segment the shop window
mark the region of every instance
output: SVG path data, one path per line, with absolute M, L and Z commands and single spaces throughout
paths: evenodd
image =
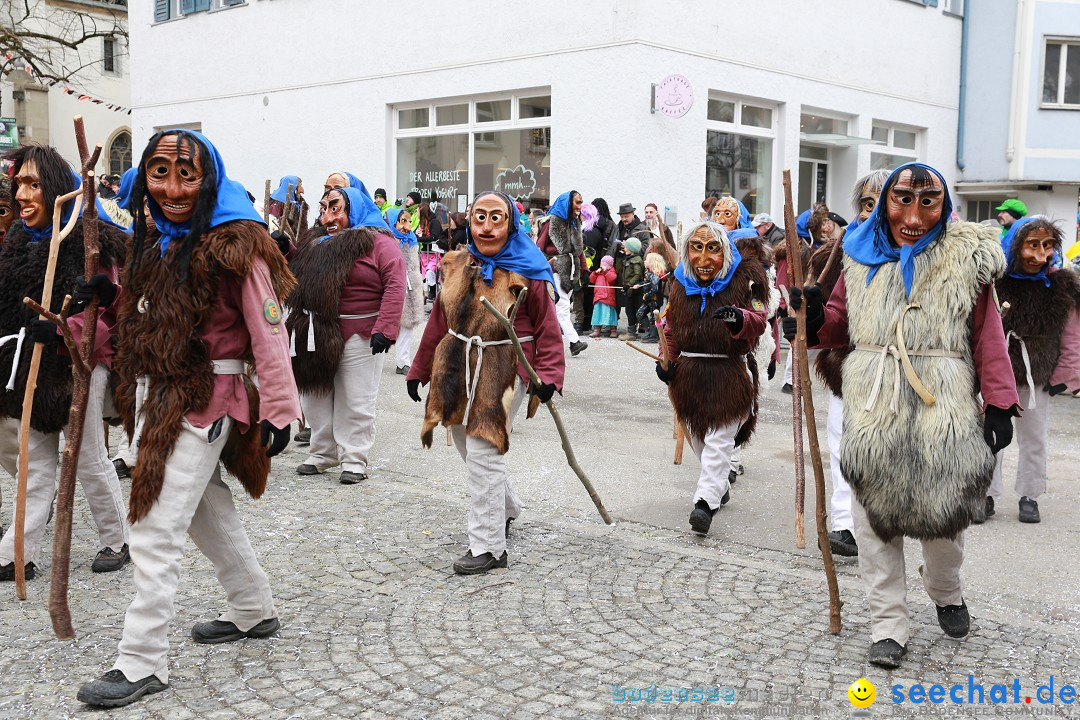
M 1080 39 L 1070 40 L 1047 40 L 1044 53 L 1042 107 L 1064 107 L 1073 108 L 1080 107 Z
M 705 195 L 732 196 L 741 201 L 751 213 L 766 212 L 771 209 L 771 200 L 774 132 L 773 123 L 775 115 L 774 109 L 757 103 L 744 102 L 734 98 L 709 98 L 708 110 Z
M 551 116 L 551 96 L 541 96 L 543 97 L 524 98 L 520 100 L 519 109 L 519 118 L 522 120 L 537 118 L 546 118 Z
M 436 126 L 463 125 L 468 123 L 468 113 L 469 107 L 468 103 L 462 103 L 460 104 L 446 105 L 436 106 L 435 110 L 436 116 Z
M 398 125 L 399 129 L 406 129 L 425 128 L 429 126 L 429 108 L 424 107 L 422 108 L 404 109 L 398 111 Z
M 871 170 L 892 169 L 903 163 L 914 161 L 918 159 L 919 136 L 922 130 L 874 120 L 872 127 L 871 138 L 878 143 L 871 153 Z
M 772 112 L 770 109 L 744 104 L 742 108 L 741 122 L 745 125 L 753 127 L 764 128 L 772 128 Z
M 730 101 L 711 99 L 708 101 L 707 120 L 730 123 L 733 123 L 735 116 L 735 103 Z
M 476 103 L 476 123 L 510 121 L 511 104 L 510 100 L 496 100 L 494 101 L 484 101 Z

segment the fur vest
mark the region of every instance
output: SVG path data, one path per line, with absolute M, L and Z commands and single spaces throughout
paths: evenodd
M 552 215 L 547 218 L 549 238 L 559 253 L 552 259 L 553 271 L 559 275 L 560 285 L 560 290 L 568 296 L 577 284 L 581 275 L 580 257 L 583 251 L 583 243 L 582 230 L 579 224 L 575 226 L 556 216 Z
M 254 257 L 266 262 L 277 297 L 286 296 L 295 282 L 276 243 L 259 223 L 237 220 L 211 229 L 200 241 L 192 255 L 187 281 L 182 280 L 172 246 L 161 258 L 157 230 L 147 237 L 138 266 L 127 268 L 118 329 L 119 345 L 114 366 L 120 374 L 116 400 L 130 438 L 134 431 L 136 386 L 140 376 L 147 376 L 150 390 L 142 406 L 143 424 L 137 464 L 133 470 L 129 518 L 132 524 L 147 514 L 157 499 L 164 481 L 165 466 L 180 435 L 186 414 L 206 408 L 214 392 L 215 378 L 209 350 L 201 335 L 204 319 L 209 317 L 218 299 L 221 278 L 245 278 L 251 271 Z M 264 491 L 270 462 L 261 443 L 260 425 L 254 420 L 244 434 L 235 425 L 220 456 L 229 472 L 236 476 L 250 495 L 258 499 Z M 259 418 L 258 390 L 246 376 L 250 417 Z
M 490 287 L 483 281 L 481 272 L 468 250 L 457 250 L 444 255 L 442 261 L 443 283 L 438 299 L 449 329 L 467 337 L 477 336 L 486 341 L 509 339 L 506 331 L 478 300 L 484 296 L 505 313 L 512 306 L 519 291 L 529 283 L 526 278 L 496 267 Z M 482 363 L 466 428 L 466 434 L 488 440 L 504 455 L 509 449 L 509 417 L 517 374 L 518 360 L 512 345 L 508 343 L 484 347 Z M 421 434 L 422 446 L 431 447 L 434 426 L 464 425 L 467 400 L 465 377 L 468 368 L 470 379 L 478 359 L 478 348 L 471 347 L 467 355 L 465 342 L 448 333 L 438 342 L 433 356 L 431 381 Z M 530 402 L 528 417 L 535 413 L 534 397 Z
M 916 374 L 937 401 L 927 407 L 909 384 L 897 360 L 887 355 L 879 377 L 880 352 L 854 349 L 843 363 L 844 416 L 840 467 L 866 511 L 872 528 L 886 542 L 902 534 L 923 540 L 952 537 L 966 528 L 984 500 L 994 467 L 994 458 L 985 442 L 972 345 L 972 315 L 980 289 L 1002 275 L 1006 263 L 995 231 L 975 224 L 963 222 L 949 225 L 945 234 L 915 258 L 915 274 L 910 299 L 906 298 L 898 261 L 882 265 L 868 287 L 869 268 L 845 257 L 843 269 L 847 291 L 848 333 L 852 345 L 891 346 L 897 344 L 897 326 L 901 318 L 904 341 Z M 957 353 L 959 357 L 920 356 L 911 353 L 936 350 Z M 880 376 L 880 393 L 868 411 L 865 406 Z M 894 382 L 900 383 L 896 412 L 891 409 Z
M 407 280 L 405 299 L 402 312 L 400 327 L 405 328 L 414 328 L 424 320 L 424 306 L 426 286 L 424 285 L 420 270 L 419 245 L 404 245 L 401 250 L 405 263 Z
M 289 266 L 298 282 L 286 301 L 290 313 L 285 325 L 296 344 L 296 353 L 291 363 L 299 392 L 323 395 L 333 391 L 335 374 L 345 345 L 339 321 L 340 297 L 351 270 L 357 259 L 370 253 L 374 245 L 374 234 L 367 228 L 347 229 L 321 243 L 317 239 L 326 233 L 320 227 L 305 236 L 294 252 Z M 305 347 L 311 320 L 315 323 L 315 347 Z
M 831 392 L 842 399 L 842 364 L 851 351 L 850 347 L 823 349 L 817 353 L 814 362 L 814 368 L 817 374 Z M 827 301 L 840 277 L 844 257 L 842 247 L 838 251 L 839 255 L 835 261 L 827 277 L 822 278 L 819 284 Z M 810 258 L 811 273 L 814 278 L 818 277 L 824 269 L 833 247 L 840 240 L 833 240 L 818 248 Z
M 776 276 L 775 267 L 769 266 L 766 270 L 766 275 L 768 279 L 768 302 L 766 307 L 768 322 L 766 328 L 754 350 L 754 354 L 757 361 L 758 368 L 766 368 L 772 362 L 776 349 L 776 340 L 773 333 L 772 324 L 779 306 L 781 297 L 776 285 Z M 761 375 L 759 379 L 759 392 L 765 392 L 769 386 L 769 381 L 767 375 Z
M 5 237 L 0 256 L 0 338 L 16 334 L 39 316 L 22 302 L 25 296 L 41 302 L 50 241 L 33 242 L 21 222 L 15 220 Z M 30 423 L 31 428 L 43 433 L 59 432 L 66 425 L 72 397 L 72 380 L 70 359 L 53 348 L 42 352 Z M 85 257 L 83 241 L 83 224 L 80 220 L 61 244 L 55 270 L 52 296 L 48 304 L 50 310 L 60 313 L 65 296 L 74 292 L 76 278 L 85 275 Z M 23 399 L 34 345 L 27 328 L 13 390 L 5 390 L 17 346 L 14 339 L 0 347 L 0 415 L 21 419 Z M 124 259 L 125 234 L 117 228 L 98 220 L 100 266 L 114 267 Z
M 1046 287 L 1043 282 L 1004 277 L 997 281 L 996 286 L 999 301 L 1010 303 L 1010 307 L 1003 315 L 1003 325 L 1007 337 L 1010 332 L 1020 337 L 1028 350 L 1032 378 L 1037 388 L 1041 388 L 1050 381 L 1060 354 L 1060 340 L 1070 313 L 1080 305 L 1080 282 L 1073 271 L 1066 269 L 1049 273 L 1050 288 Z M 1009 352 L 1017 388 L 1027 386 L 1027 375 L 1023 360 L 1021 343 L 1010 337 Z
M 726 304 L 747 309 L 753 300 L 768 303 L 768 280 L 763 266 L 757 258 L 749 257 L 739 264 L 731 281 L 724 291 L 707 299 L 704 312 L 700 312 L 701 296 L 688 297 L 682 284 L 674 281 L 670 287 L 666 318 L 678 352 L 677 371 L 669 386 L 669 395 L 676 412 L 688 431 L 700 439 L 719 426 L 738 420 L 745 420 L 734 439 L 738 447 L 746 444 L 755 429 L 758 412 L 758 365 L 752 351 L 759 340 L 733 340 L 727 323 L 712 317 L 715 311 Z M 724 354 L 728 358 L 706 358 L 686 357 L 685 352 Z

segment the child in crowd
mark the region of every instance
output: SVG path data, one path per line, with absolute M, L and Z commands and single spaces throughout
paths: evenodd
M 626 310 L 627 328 L 627 333 L 621 336 L 615 335 L 620 339 L 627 340 L 636 340 L 640 337 L 637 332 L 638 324 L 638 309 L 642 301 L 642 291 L 640 286 L 644 279 L 645 273 L 643 259 L 641 255 L 642 245 L 641 241 L 635 237 L 629 237 L 622 245 L 623 256 L 618 269 L 618 276 L 623 293 L 622 300 Z M 618 310 L 616 310 L 616 320 L 618 316 Z
M 618 338 L 618 333 L 616 327 L 618 319 L 616 307 L 615 284 L 617 280 L 617 273 L 614 267 L 614 260 L 612 256 L 606 254 L 600 261 L 599 269 L 590 272 L 590 282 L 593 286 L 593 296 L 592 331 L 589 337 L 598 338 L 604 332 L 608 333 L 611 338 Z
M 640 285 L 642 289 L 642 303 L 638 309 L 636 317 L 638 324 L 646 329 L 646 334 L 643 340 L 647 343 L 658 343 L 658 332 L 653 319 L 653 311 L 661 309 L 663 302 L 663 281 L 667 268 L 667 264 L 663 256 L 657 253 L 648 253 L 645 258 L 644 263 L 646 271 L 645 281 Z

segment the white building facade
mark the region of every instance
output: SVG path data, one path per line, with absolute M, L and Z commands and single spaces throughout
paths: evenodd
M 70 83 L 50 86 L 39 82 L 23 69 L 17 69 L 0 79 L 0 116 L 15 120 L 18 144 L 34 142 L 55 147 L 66 160 L 78 167 L 80 158 L 74 133 L 73 117 L 80 114 L 83 118 L 87 141 L 90 147 L 101 143 L 103 150 L 96 170 L 99 174 L 120 174 L 132 165 L 132 142 L 130 104 L 130 66 L 125 38 L 118 36 L 106 38 L 92 38 L 77 54 L 68 50 L 62 63 L 68 68 L 85 67 Z M 34 0 L 29 4 L 33 12 L 27 29 L 54 34 L 58 22 L 80 27 L 75 15 L 82 12 L 95 18 L 100 28 L 111 27 L 114 17 L 118 20 L 120 29 L 126 26 L 127 0 Z
M 497 187 L 538 208 L 569 188 L 617 204 L 655 202 L 681 219 L 695 219 L 707 193 L 733 194 L 753 212 L 783 213 L 782 170 L 790 169 L 798 207 L 822 200 L 847 217 L 853 181 L 873 167 L 919 159 L 954 179 L 961 19 L 934 0 L 763 0 L 755 3 L 621 0 L 582 3 L 554 0 L 535 13 L 513 4 L 467 0 L 438 15 L 419 13 L 410 21 L 346 0 L 158 0 L 130 8 L 131 52 L 139 65 L 132 84 L 135 156 L 156 129 L 178 126 L 202 129 L 222 151 L 230 174 L 259 196 L 266 179 L 294 173 L 303 177 L 309 196 L 330 172 L 346 169 L 397 198 L 414 189 L 457 210 L 477 191 Z
M 1067 238 L 1073 237 L 1080 187 L 1080 3 L 1075 0 L 1004 0 L 991 3 L 969 2 L 965 73 L 966 96 L 960 121 L 958 166 L 962 167 L 958 187 L 966 203 L 968 219 L 981 220 L 996 217 L 995 207 L 1011 196 L 1023 201 L 1031 214 L 1045 214 L 1063 222 Z

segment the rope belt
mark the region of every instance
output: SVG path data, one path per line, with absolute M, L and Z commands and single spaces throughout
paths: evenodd
M 883 379 L 886 355 L 892 356 L 897 362 L 897 373 L 894 379 L 893 396 L 890 406 L 893 414 L 897 414 L 900 389 L 900 372 L 901 366 L 909 384 L 916 392 L 927 406 L 935 404 L 937 400 L 925 387 L 916 374 L 908 359 L 909 356 L 924 357 L 942 357 L 959 359 L 963 357 L 960 353 L 942 350 L 907 351 L 906 348 L 893 345 L 884 346 L 860 343 L 855 345 L 854 350 L 879 353 L 879 357 L 873 389 L 864 407 L 866 411 L 871 411 L 876 402 Z
M 26 333 L 26 327 L 21 327 L 18 333 L 0 338 L 0 347 L 9 342 L 15 339 L 16 345 L 13 355 L 11 372 L 6 387 L 9 392 L 15 389 L 15 381 L 21 355 L 21 352 Z
M 1026 375 L 1026 379 L 1029 389 L 1029 409 L 1036 409 L 1035 385 L 1033 379 L 1029 354 L 1026 344 L 1022 337 L 1010 330 L 1006 336 L 1007 341 L 1016 340 L 1020 345 L 1022 359 L 1024 366 Z
M 508 338 L 500 340 L 484 340 L 479 336 L 463 336 L 452 329 L 448 328 L 448 334 L 466 343 L 465 354 L 465 383 L 467 402 L 462 425 L 467 426 L 475 394 L 477 382 L 482 364 L 484 348 L 494 346 L 511 344 L 512 340 Z M 476 364 L 470 376 L 469 366 L 470 362 L 470 351 L 474 346 L 477 350 L 477 357 Z M 518 338 L 521 343 L 534 340 L 532 335 Z
M 232 375 L 243 374 L 245 369 L 245 364 L 243 360 L 239 359 L 222 359 L 211 361 L 213 365 L 213 373 L 216 375 Z
M 304 345 L 301 349 L 305 351 L 313 350 L 315 346 L 315 331 L 314 318 L 315 314 L 307 310 L 303 310 L 302 313 L 308 317 L 308 329 Z M 379 312 L 359 314 L 339 314 L 337 318 L 343 320 L 365 319 L 378 316 Z M 290 356 L 295 357 L 297 353 L 295 332 L 290 340 Z
M 719 359 L 732 357 L 726 354 L 716 354 L 682 351 L 679 356 L 694 358 L 714 358 Z

